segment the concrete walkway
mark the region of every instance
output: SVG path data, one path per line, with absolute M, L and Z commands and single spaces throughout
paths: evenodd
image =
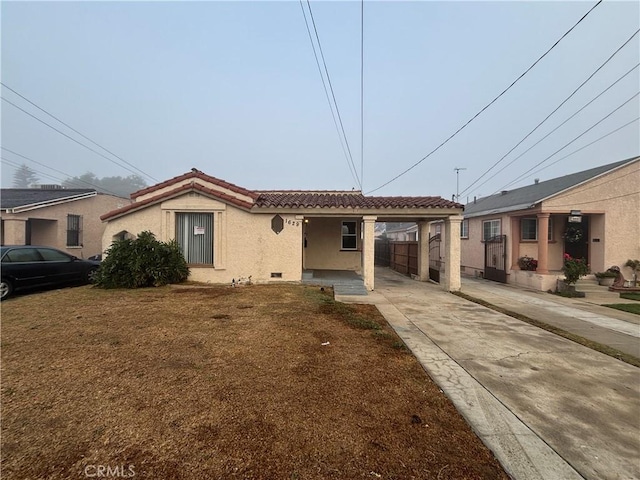
M 550 295 L 545 292 L 524 289 L 511 285 L 498 283 L 487 280 L 463 277 L 461 292 L 486 301 L 492 304 L 563 329 L 593 341 L 613 347 L 623 352 L 640 358 L 640 316 L 599 305 L 593 303 L 594 297 L 579 299 L 573 299 Z M 621 299 L 616 303 L 628 303 L 634 301 Z M 609 298 L 608 303 L 613 303 Z
M 337 296 L 337 300 L 361 303 L 374 303 L 432 377 L 453 402 L 481 439 L 494 453 L 508 473 L 515 479 L 640 479 L 640 369 L 634 367 L 550 333 L 443 291 L 440 286 L 411 280 L 387 269 L 376 269 L 376 290 L 365 297 Z M 529 297 L 520 298 L 516 290 L 510 292 L 510 310 L 517 304 L 528 304 L 530 309 L 554 309 L 551 305 L 530 303 Z M 576 308 L 559 301 L 557 308 Z

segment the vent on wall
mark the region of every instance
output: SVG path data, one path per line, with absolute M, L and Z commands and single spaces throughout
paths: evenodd
M 282 272 L 271 272 L 270 276 L 272 277 L 270 278 L 282 278 Z

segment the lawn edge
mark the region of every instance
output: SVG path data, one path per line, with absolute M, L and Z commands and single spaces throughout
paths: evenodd
M 620 351 L 612 347 L 588 339 L 560 328 L 532 318 L 527 316 L 492 304 L 486 301 L 466 294 L 461 292 L 451 292 L 452 294 L 509 316 L 567 339 L 586 347 L 604 354 L 633 366 L 640 368 L 640 359 L 634 356 Z

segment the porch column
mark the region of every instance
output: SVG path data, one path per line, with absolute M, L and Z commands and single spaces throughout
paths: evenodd
M 4 231 L 3 239 L 5 245 L 25 245 L 26 239 L 26 219 L 14 218 L 3 218 Z
M 538 239 L 538 262 L 537 273 L 542 274 L 548 274 L 548 234 L 549 230 L 548 230 L 550 214 L 548 213 L 537 213 L 538 233 L 537 237 Z
M 418 276 L 421 281 L 429 281 L 429 236 L 430 224 L 425 221 L 420 221 L 418 224 Z
M 448 291 L 459 291 L 461 286 L 460 271 L 460 225 L 463 219 L 459 214 L 455 216 L 448 217 L 445 221 L 445 264 L 446 268 L 444 277 L 443 288 Z
M 519 269 L 518 262 L 520 255 L 519 251 L 521 234 L 520 229 L 520 217 L 511 217 L 511 251 L 512 255 L 511 270 Z
M 376 216 L 363 216 L 363 230 L 362 253 L 362 268 L 364 284 L 366 289 L 371 291 L 374 290 L 375 255 L 374 249 L 375 245 L 374 227 L 375 227 Z

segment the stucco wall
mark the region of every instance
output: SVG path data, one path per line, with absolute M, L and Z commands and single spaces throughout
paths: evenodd
M 259 283 L 273 281 L 297 281 L 301 280 L 302 264 L 302 220 L 293 215 L 280 215 L 284 221 L 284 229 L 277 235 L 271 228 L 272 214 L 254 214 L 192 192 L 109 221 L 103 237 L 103 245 L 105 249 L 112 243 L 113 236 L 124 230 L 134 235 L 146 230 L 152 231 L 159 240 L 166 241 L 175 238 L 175 214 L 181 212 L 202 212 L 214 214 L 213 234 L 214 266 L 190 266 L 190 280 L 215 283 L 229 283 L 234 279 L 252 277 L 252 281 Z M 272 278 L 271 273 L 282 275 Z
M 538 209 L 527 212 L 513 212 L 518 218 L 533 217 L 540 211 L 551 213 L 552 237 L 548 245 L 548 269 L 552 272 L 561 271 L 565 246 L 562 236 L 570 210 L 580 210 L 589 222 L 589 261 L 592 272 L 602 271 L 613 265 L 623 266 L 628 258 L 640 258 L 640 162 L 636 162 L 585 183 L 547 201 Z M 508 214 L 469 218 L 469 238 L 461 241 L 462 249 L 462 263 L 465 273 L 470 274 L 484 269 L 484 245 L 481 241 L 482 237 L 482 224 L 484 220 L 501 219 L 502 234 L 507 234 L 507 265 L 511 267 L 514 242 L 519 246 L 519 257 L 526 255 L 538 259 L 538 241 L 520 241 L 520 231 L 511 232 L 512 222 Z M 544 290 L 548 288 L 548 281 L 535 274 L 510 271 L 508 277 L 509 281 Z M 632 271 L 623 268 L 628 279 Z
M 328 218 L 316 217 L 308 218 L 309 222 L 305 224 L 305 229 L 307 244 L 304 252 L 305 258 L 304 269 L 331 269 L 359 271 L 361 267 L 361 220 L 357 218 Z M 341 251 L 342 241 L 341 230 L 343 221 L 355 221 L 357 229 L 357 251 Z
M 596 256 L 590 259 L 593 271 L 600 271 L 613 265 L 622 266 L 629 259 L 640 258 L 640 160 L 568 191 L 544 203 L 544 208 L 549 211 L 568 212 L 572 210 L 581 210 L 583 214 L 604 214 L 604 218 L 600 218 L 591 223 L 589 243 L 591 253 L 596 252 Z M 627 269 L 624 273 L 629 277 L 631 271 Z M 599 238 L 601 242 L 593 242 L 593 238 Z
M 11 219 L 32 220 L 31 244 L 35 244 L 51 246 L 81 258 L 85 258 L 102 252 L 102 241 L 105 225 L 100 219 L 101 215 L 130 203 L 128 199 L 105 194 L 98 194 L 96 196 L 32 210 L 16 214 L 2 213 L 5 226 L 11 225 L 12 231 L 6 228 L 3 236 L 6 244 L 22 244 L 24 240 L 24 229 L 20 224 L 11 221 Z M 67 247 L 67 218 L 69 214 L 82 216 L 82 232 L 81 239 L 82 247 Z

